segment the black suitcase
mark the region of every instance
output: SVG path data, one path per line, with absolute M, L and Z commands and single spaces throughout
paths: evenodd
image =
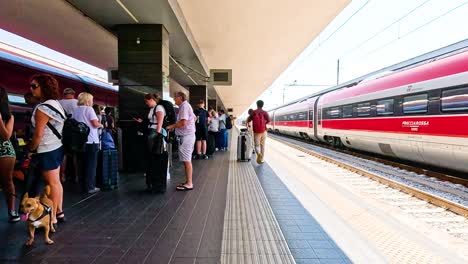
M 168 158 L 168 152 L 164 152 L 163 154 L 157 155 L 151 155 L 151 160 L 147 177 L 148 177 L 147 181 L 151 186 L 151 190 L 154 192 L 166 192 L 167 180 Z
M 206 155 L 211 156 L 214 154 L 215 150 L 215 136 L 211 134 L 208 134 L 207 139 L 207 143 L 206 141 L 207 146 L 206 151 Z
M 237 152 L 237 160 L 240 161 L 249 161 L 251 160 L 252 150 L 252 142 L 250 136 L 247 131 L 244 131 L 242 129 L 238 137 Z

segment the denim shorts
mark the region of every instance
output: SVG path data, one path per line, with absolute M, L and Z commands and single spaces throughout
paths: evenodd
M 62 163 L 63 162 L 64 154 L 63 146 L 62 146 L 57 149 L 52 151 L 41 153 L 36 154 L 34 157 L 37 161 L 38 162 L 38 166 L 37 168 L 42 171 L 46 171 L 53 170 L 57 169 Z

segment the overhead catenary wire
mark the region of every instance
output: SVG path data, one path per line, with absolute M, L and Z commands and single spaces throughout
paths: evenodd
M 427 3 L 431 1 L 432 0 L 426 0 L 426 1 L 414 8 L 410 11 L 396 20 L 385 27 L 381 30 L 364 41 L 360 43 L 354 47 L 345 51 L 345 52 L 340 55 L 340 57 L 343 57 L 355 50 L 358 49 L 368 42 L 370 41 L 382 33 L 386 31 L 394 25 L 398 23 L 402 20 L 407 17 L 414 12 L 419 9 Z
M 394 39 L 379 47 L 367 53 L 360 58 L 362 58 L 366 57 L 373 53 L 377 52 L 378 50 L 382 49 L 395 42 L 411 34 L 428 25 L 439 19 L 456 10 L 467 4 L 468 4 L 468 1 L 465 2 L 457 6 L 438 16 L 425 23 L 424 24 L 417 27 L 412 30 L 401 36 L 398 36 L 398 38 Z

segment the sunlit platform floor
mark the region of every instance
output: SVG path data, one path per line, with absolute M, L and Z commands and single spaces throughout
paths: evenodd
M 0 263 L 201 263 L 205 264 L 216 263 L 352 263 L 349 259 L 286 187 L 267 164 L 259 165 L 254 162 L 237 162 L 235 142 L 237 135 L 233 134 L 230 151 L 216 153 L 210 160 L 194 160 L 194 190 L 182 192 L 174 190 L 176 185 L 184 181 L 183 165 L 179 162 L 174 163 L 166 194 L 151 194 L 144 192 L 145 180 L 143 174 L 121 174 L 121 182 L 118 190 L 100 192 L 91 196 L 79 194 L 76 184 L 65 184 L 65 200 L 64 205 L 67 222 L 59 225 L 57 232 L 50 237 L 55 241 L 55 245 L 45 245 L 42 231 L 37 229 L 34 245 L 30 247 L 23 246 L 28 236 L 26 223 L 8 224 L 2 196 L 0 203 L 2 210 L 0 225 Z

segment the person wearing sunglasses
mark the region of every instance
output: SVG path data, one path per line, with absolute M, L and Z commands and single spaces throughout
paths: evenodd
M 35 108 L 31 121 L 34 128 L 34 132 L 33 137 L 29 145 L 29 152 L 34 153 L 33 158 L 37 161 L 38 169 L 45 180 L 46 184 L 50 186 L 51 192 L 50 197 L 53 202 L 52 215 L 52 222 L 55 226 L 58 221 L 65 222 L 62 206 L 63 202 L 63 188 L 61 183 L 59 174 L 64 155 L 64 151 L 61 140 L 59 138 L 50 127 L 52 126 L 57 131 L 63 130 L 65 112 L 59 102 L 59 86 L 57 81 L 53 76 L 46 74 L 38 74 L 31 77 L 30 86 L 33 96 L 39 99 L 41 103 Z

